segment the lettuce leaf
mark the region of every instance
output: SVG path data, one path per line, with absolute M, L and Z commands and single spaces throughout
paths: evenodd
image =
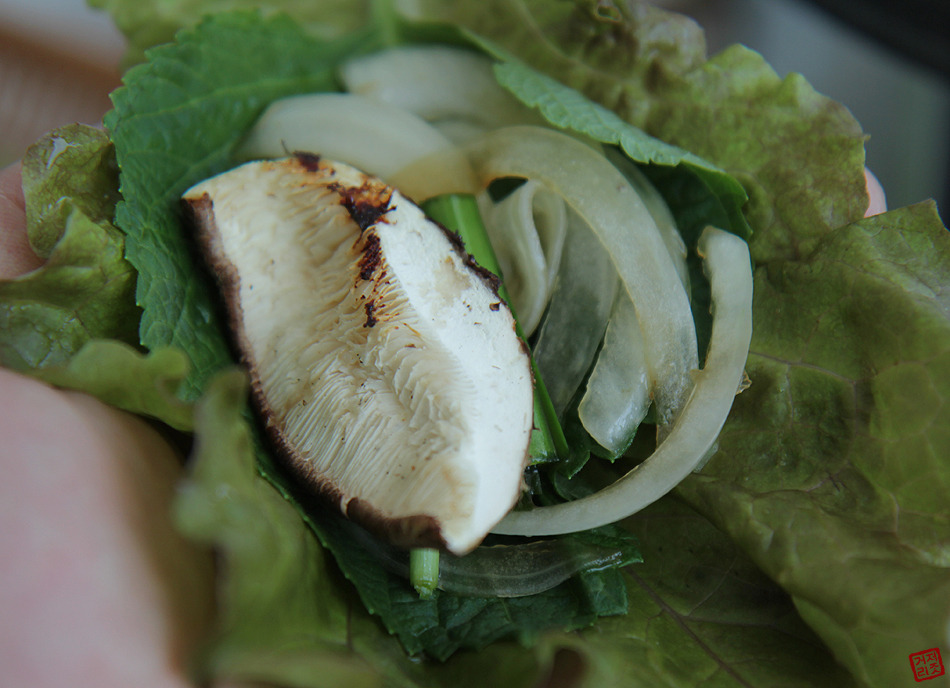
M 57 387 L 85 392 L 112 406 L 157 420 L 178 431 L 189 432 L 193 430 L 193 404 L 182 400 L 179 391 L 189 369 L 189 359 L 180 349 L 158 349 L 144 353 L 121 341 L 109 339 L 93 339 L 88 341 L 66 362 L 32 370 L 31 375 Z
M 755 327 L 748 369 L 753 385 L 740 396 L 719 441 L 719 451 L 702 473 L 681 484 L 679 492 L 744 547 L 765 571 L 789 590 L 801 613 L 864 684 L 886 686 L 907 684 L 907 655 L 946 643 L 950 608 L 950 468 L 946 453 L 950 433 L 950 236 L 930 202 L 876 216 L 839 229 L 824 239 L 806 260 L 781 262 L 757 271 L 754 302 Z
M 77 210 L 94 223 L 109 226 L 114 215 L 115 205 L 119 199 L 117 180 L 119 171 L 115 159 L 114 148 L 105 132 L 90 126 L 75 124 L 52 131 L 34 144 L 27 150 L 22 163 L 22 182 L 28 226 L 28 239 L 33 250 L 42 258 L 48 258 L 56 244 L 62 237 L 70 215 Z
M 444 662 L 406 655 L 403 645 L 363 609 L 363 603 L 344 585 L 326 552 L 318 547 L 292 505 L 256 476 L 254 439 L 243 417 L 247 380 L 234 369 L 214 376 L 196 411 L 197 445 L 188 479 L 176 504 L 177 520 L 190 536 L 215 545 L 222 555 L 219 630 L 204 654 L 201 678 L 252 680 L 305 688 L 329 686 L 529 687 L 554 676 L 578 679 L 573 685 L 591 688 L 622 683 L 630 688 L 772 685 L 846 688 L 855 684 L 799 618 L 787 595 L 756 568 L 723 533 L 679 500 L 667 499 L 640 514 L 628 524 L 644 545 L 647 561 L 627 571 L 629 614 L 601 620 L 596 627 L 577 633 L 543 630 L 529 647 L 510 641 L 496 642 L 478 652 L 458 652 Z M 480 602 L 466 613 L 485 613 Z
M 362 28 L 374 4 L 371 0 L 322 0 L 318 2 L 302 0 L 139 0 L 132 2 L 122 0 L 89 0 L 89 5 L 107 11 L 126 38 L 128 46 L 124 62 L 129 65 L 145 61 L 145 50 L 160 44 L 171 42 L 179 30 L 195 26 L 207 15 L 241 9 L 259 11 L 267 17 L 279 12 L 292 14 L 312 35 L 327 39 L 339 37 Z
M 105 133 L 79 124 L 52 132 L 31 147 L 24 159 L 22 169 L 28 237 L 34 250 L 47 261 L 37 270 L 14 279 L 0 281 L 0 365 L 23 371 L 67 362 L 90 338 L 115 338 L 131 343 L 137 340 L 135 333 L 139 313 L 134 304 L 135 272 L 124 257 L 124 237 L 110 222 L 115 204 L 118 174 L 112 145 Z

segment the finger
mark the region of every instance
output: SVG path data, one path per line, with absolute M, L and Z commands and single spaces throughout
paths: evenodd
M 0 368 L 0 468 L 4 477 L 0 484 L 0 599 L 0 652 L 1 684 L 11 686 L 92 688 L 102 686 L 134 686 L 138 688 L 186 688 L 186 665 L 207 628 L 213 605 L 212 561 L 210 553 L 184 540 L 175 528 L 170 511 L 182 469 L 179 456 L 154 428 L 139 419 L 76 392 L 64 392 Z
M 868 217 L 885 212 L 887 210 L 885 194 L 882 186 L 876 177 L 869 169 L 865 168 L 865 177 L 867 190 L 869 198 L 869 205 L 864 217 Z
M 17 163 L 0 170 L 0 279 L 9 279 L 23 274 L 40 266 L 42 261 L 32 250 L 27 239 L 25 209 L 25 203 L 21 183 L 20 165 Z

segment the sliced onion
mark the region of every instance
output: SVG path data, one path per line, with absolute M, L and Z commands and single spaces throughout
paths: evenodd
M 320 93 L 286 98 L 273 103 L 256 123 L 238 153 L 238 157 L 247 159 L 284 157 L 289 153 L 303 151 L 343 161 L 396 187 L 403 193 L 417 202 L 445 193 L 473 193 L 475 189 L 471 169 L 463 153 L 434 127 L 415 115 L 392 105 L 354 94 Z
M 578 416 L 587 433 L 613 456 L 618 456 L 627 449 L 648 411 L 651 402 L 649 377 L 643 339 L 633 304 L 623 293 L 614 306 L 602 347 L 590 376 L 578 409 Z M 689 295 L 690 281 L 686 260 L 687 250 L 672 213 L 660 193 L 633 162 L 626 157 L 608 150 L 608 159 L 623 172 L 643 201 L 655 221 L 685 290 Z M 666 429 L 662 429 L 661 436 L 665 436 Z
M 576 139 L 552 130 L 538 127 L 516 126 L 491 132 L 470 147 L 473 166 L 482 187 L 500 177 L 520 177 L 537 180 L 562 197 L 594 231 L 608 253 L 628 295 L 635 306 L 643 335 L 650 379 L 660 425 L 670 424 L 685 401 L 692 383 L 689 373 L 698 366 L 696 334 L 688 298 L 654 220 L 639 196 L 624 176 L 598 152 Z
M 544 320 L 540 327 L 533 353 L 539 371 L 557 415 L 562 416 L 583 381 L 595 358 L 605 332 L 618 289 L 618 278 L 609 255 L 593 231 L 572 211 L 560 267 Z
M 461 48 L 441 45 L 415 45 L 397 47 L 350 60 L 341 67 L 340 76 L 346 90 L 394 105 L 433 123 L 449 120 L 468 122 L 471 128 L 453 128 L 450 132 L 463 140 L 486 130 L 521 123 L 539 123 L 538 115 L 498 84 L 493 72 L 492 61 L 485 55 Z
M 462 557 L 440 552 L 437 588 L 461 596 L 513 598 L 535 595 L 551 589 L 582 572 L 592 572 L 623 565 L 629 559 L 621 549 L 586 542 L 573 538 L 559 538 L 515 544 L 480 546 Z M 396 547 L 377 538 L 348 519 L 336 518 L 339 527 L 386 570 L 403 578 L 410 578 L 409 551 Z
M 638 427 L 648 412 L 651 401 L 646 359 L 642 337 L 633 304 L 624 292 L 616 300 L 607 327 L 602 348 L 589 378 L 586 389 L 578 407 L 578 416 L 588 434 L 602 447 L 608 450 L 614 456 L 619 456 L 630 444 Z
M 630 159 L 619 153 L 608 152 L 608 158 L 626 177 L 643 201 L 654 220 L 675 266 L 680 279 L 688 295 L 690 288 L 689 272 L 686 261 L 687 251 L 685 243 L 670 209 L 665 200 L 656 188 Z
M 742 381 L 752 333 L 752 276 L 748 247 L 741 239 L 722 230 L 707 228 L 700 238 L 699 249 L 704 258 L 712 293 L 713 329 L 705 367 L 695 374 L 696 383 L 669 434 L 652 455 L 612 485 L 588 497 L 556 505 L 509 513 L 492 532 L 522 536 L 550 535 L 587 530 L 620 520 L 638 511 L 667 493 L 700 464 L 716 441 Z
M 496 204 L 480 202 L 486 229 L 499 261 L 507 288 L 524 333 L 530 336 L 537 326 L 551 295 L 567 232 L 567 214 L 564 201 L 537 182 L 529 180 Z
M 469 120 L 452 118 L 430 122 L 432 125 L 449 140 L 459 145 L 463 145 L 485 134 L 490 128 L 475 122 Z
M 439 588 L 460 595 L 512 598 L 534 595 L 551 589 L 579 573 L 597 571 L 618 566 L 623 563 L 624 554 L 621 550 L 597 546 L 568 539 L 532 541 L 524 544 L 481 546 L 462 558 L 444 554 L 441 559 Z

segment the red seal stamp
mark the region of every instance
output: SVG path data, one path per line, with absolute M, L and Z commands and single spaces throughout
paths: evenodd
M 918 652 L 909 655 L 910 664 L 914 674 L 915 681 L 919 682 L 935 678 L 945 674 L 945 670 L 939 648 L 932 648 L 930 649 Z

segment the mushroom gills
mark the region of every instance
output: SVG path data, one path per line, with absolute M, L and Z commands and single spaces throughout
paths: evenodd
M 533 418 L 533 385 L 527 348 L 515 331 L 514 319 L 497 292 L 497 279 L 476 265 L 457 240 L 393 187 L 348 165 L 306 153 L 277 160 L 249 162 L 194 186 L 185 193 L 182 201 L 208 263 L 219 282 L 235 342 L 250 375 L 253 395 L 273 444 L 302 483 L 338 504 L 343 513 L 399 546 L 443 546 L 455 555 L 470 552 L 513 506 L 520 494 Z

